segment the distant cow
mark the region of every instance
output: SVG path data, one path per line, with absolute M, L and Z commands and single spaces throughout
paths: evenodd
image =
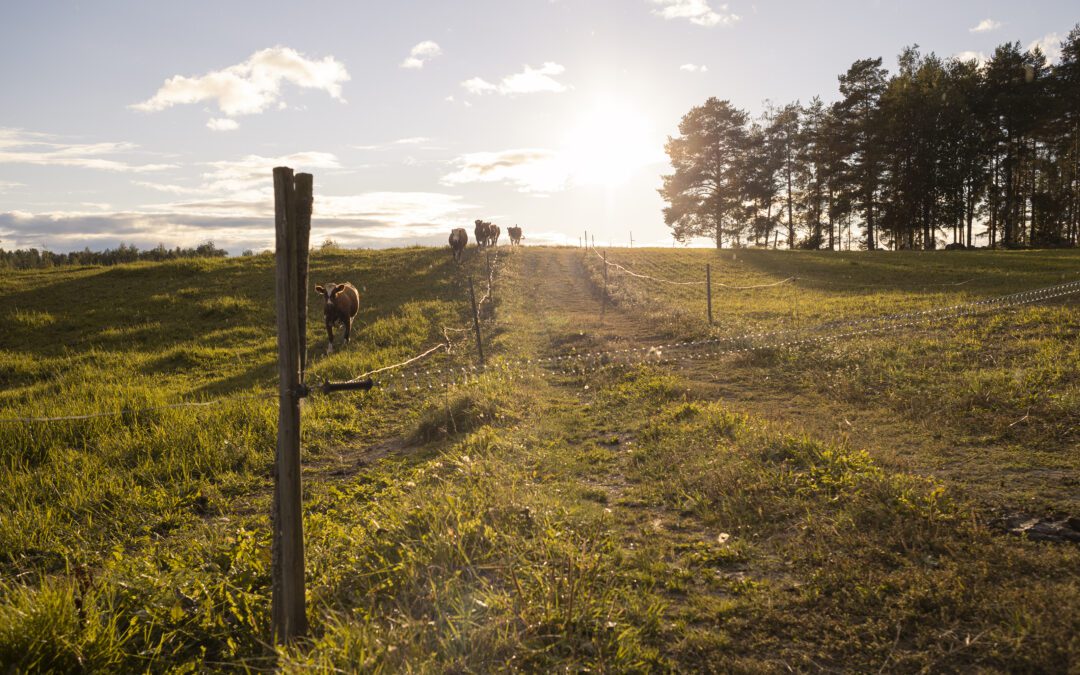
M 467 244 L 468 239 L 466 230 L 463 228 L 454 228 L 449 237 L 449 244 L 452 250 L 453 256 L 455 261 L 460 261 L 461 256 Z
M 351 335 L 351 324 L 358 311 L 359 305 L 359 295 L 357 289 L 350 283 L 338 284 L 333 282 L 324 287 L 318 284 L 314 289 L 325 297 L 324 313 L 325 323 L 328 335 L 328 353 L 333 351 L 333 325 L 339 322 L 344 325 L 344 340 L 343 344 L 349 342 Z
M 521 244 L 522 234 L 522 230 L 519 226 L 515 225 L 507 228 L 507 231 L 510 238 L 510 242 L 512 246 L 519 245 Z
M 478 247 L 482 248 L 487 245 L 488 239 L 488 235 L 490 223 L 478 219 L 474 221 L 475 226 L 474 229 L 474 233 Z
M 965 246 L 963 243 L 955 242 L 946 245 L 944 250 L 964 250 Z
M 499 226 L 492 223 L 488 223 L 488 244 L 491 246 L 497 246 L 498 240 L 501 234 Z

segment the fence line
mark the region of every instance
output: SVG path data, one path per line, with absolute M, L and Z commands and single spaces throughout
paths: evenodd
M 793 331 L 781 330 L 682 342 L 580 352 L 575 351 L 544 357 L 512 360 L 491 366 L 447 366 L 443 368 L 391 373 L 421 360 L 440 350 L 449 351 L 450 341 L 443 342 L 401 362 L 369 371 L 348 381 L 355 382 L 380 373 L 389 373 L 387 384 L 381 388 L 388 391 L 399 389 L 406 391 L 449 385 L 451 376 L 467 382 L 483 373 L 500 371 L 513 377 L 515 371 L 523 371 L 534 366 L 564 368 L 567 364 L 593 360 L 600 364 L 640 354 L 660 364 L 703 358 L 692 353 L 684 358 L 664 358 L 665 352 L 693 352 L 707 347 L 782 335 Z M 934 321 L 975 315 L 987 311 L 997 311 L 1080 293 L 1080 280 L 1052 286 L 943 307 L 904 313 L 822 324 L 805 330 L 824 330 L 880 322 L 885 324 L 867 329 L 813 336 L 710 351 L 707 356 L 743 353 L 833 341 L 915 326 L 927 320 Z M 232 401 L 278 398 L 276 393 L 224 397 L 208 401 L 184 402 L 141 408 L 52 417 L 38 416 L 0 418 L 0 423 L 24 423 L 73 421 L 174 409 L 210 407 Z M 443 331 L 465 331 L 469 330 L 443 327 Z M 410 388 L 409 380 L 415 381 Z
M 659 360 L 659 356 L 669 351 L 688 351 L 769 335 L 762 333 L 734 337 L 709 339 L 584 352 L 569 352 L 558 355 L 510 361 L 487 367 L 468 366 L 400 373 L 401 383 L 396 387 L 393 378 L 384 389 L 393 390 L 397 387 L 409 392 L 408 380 L 416 380 L 411 389 L 422 389 L 426 380 L 445 381 L 446 375 L 459 376 L 466 380 L 483 372 L 498 370 L 507 371 L 523 370 L 533 366 L 560 367 L 568 363 L 592 360 L 615 360 L 637 354 L 657 355 L 659 364 L 679 359 Z M 824 335 L 819 335 L 718 350 L 714 354 L 735 354 L 821 342 L 827 342 L 918 325 L 925 320 L 935 321 L 979 314 L 985 311 L 999 311 L 1008 308 L 1080 293 L 1080 281 L 970 303 L 896 316 L 910 321 L 892 321 L 883 325 L 865 329 Z M 435 388 L 429 383 L 427 388 Z
M 352 383 L 362 380 L 372 375 L 391 370 L 398 369 L 424 358 L 436 351 L 442 349 L 449 349 L 448 343 L 440 343 L 421 353 L 402 362 L 373 370 L 362 374 L 348 381 Z
M 676 281 L 639 273 L 633 271 L 622 265 L 606 259 L 593 248 L 592 252 L 603 261 L 605 265 L 616 268 L 633 277 L 674 285 L 681 285 L 685 286 L 694 285 L 705 285 L 707 281 Z M 792 276 L 777 282 L 763 284 L 742 286 L 726 284 L 721 282 L 713 282 L 713 285 L 733 290 L 750 290 L 778 286 L 798 279 L 799 277 Z

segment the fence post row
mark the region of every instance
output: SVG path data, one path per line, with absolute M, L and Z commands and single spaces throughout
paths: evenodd
M 475 296 L 473 281 L 471 275 L 468 280 L 474 327 L 476 340 L 480 363 L 484 366 L 484 355 L 482 345 L 481 335 L 479 323 L 479 316 Z
M 709 325 L 713 325 L 712 299 L 711 286 L 711 266 L 707 262 L 706 267 L 706 280 L 707 302 L 707 312 Z
M 602 317 L 606 315 L 606 308 L 608 292 L 608 266 L 606 254 L 606 250 L 602 253 L 603 267 L 603 271 L 604 287 L 602 297 L 602 308 L 601 315 Z
M 276 303 L 279 361 L 279 419 L 275 460 L 275 488 L 272 518 L 272 633 L 276 643 L 285 644 L 307 632 L 304 577 L 304 548 L 301 504 L 302 500 L 300 462 L 300 400 L 304 394 L 301 375 L 305 359 L 304 355 L 306 316 L 308 246 L 310 231 L 313 180 L 310 174 L 293 175 L 292 168 L 278 167 L 273 170 L 275 197 L 276 257 Z

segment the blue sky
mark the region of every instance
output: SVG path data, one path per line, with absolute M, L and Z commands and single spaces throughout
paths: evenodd
M 251 2 L 235 0 L 177 2 L 43 1 L 0 5 L 0 247 L 101 248 L 124 241 L 141 247 L 187 245 L 211 239 L 232 251 L 269 248 L 273 234 L 270 168 L 283 164 L 315 174 L 316 196 L 313 242 L 331 238 L 351 247 L 444 242 L 450 229 L 478 218 L 523 226 L 528 242 L 572 242 L 587 227 L 601 243 L 671 243 L 656 190 L 665 164 L 662 145 L 687 109 L 715 95 L 758 115 L 766 102 L 836 98 L 836 77 L 858 58 L 882 56 L 891 68 L 900 49 L 913 43 L 942 56 L 990 54 L 1003 41 L 1054 46 L 1080 19 L 1075 0 L 1032 2 L 825 1 L 607 0 L 504 0 L 500 2 Z

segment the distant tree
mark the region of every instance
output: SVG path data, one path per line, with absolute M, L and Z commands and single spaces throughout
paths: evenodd
M 847 197 L 861 209 L 864 220 L 866 249 L 875 250 L 875 220 L 883 161 L 883 149 L 880 139 L 881 133 L 879 100 L 885 89 L 887 71 L 881 67 L 882 61 L 880 58 L 857 60 L 839 80 L 842 98 L 834 107 L 842 139 L 849 178 L 843 185 Z
M 750 221 L 751 232 L 754 242 L 760 244 L 763 238 L 767 244 L 778 221 L 778 214 L 774 214 L 773 210 L 778 194 L 778 157 L 766 134 L 766 130 L 759 124 L 753 124 L 748 131 L 747 148 L 743 160 L 744 167 L 742 172 L 746 183 L 746 196 L 750 213 Z
M 703 105 L 692 108 L 680 121 L 678 137 L 669 137 L 665 147 L 675 173 L 663 176 L 663 187 L 658 191 L 668 205 L 664 210 L 665 223 L 672 227 L 674 237 L 681 242 L 696 236 L 713 237 L 717 248 L 721 248 L 725 235 L 738 243 L 749 214 L 749 165 L 747 158 L 750 140 L 747 127 L 748 117 L 745 112 L 732 106 L 729 101 L 710 98 Z
M 778 180 L 786 213 L 787 241 L 789 248 L 796 248 L 796 236 L 794 210 L 795 206 L 795 192 L 799 163 L 800 124 L 802 112 L 800 105 L 796 102 L 777 108 L 770 108 L 766 114 L 768 124 L 765 131 L 766 144 L 778 173 Z

